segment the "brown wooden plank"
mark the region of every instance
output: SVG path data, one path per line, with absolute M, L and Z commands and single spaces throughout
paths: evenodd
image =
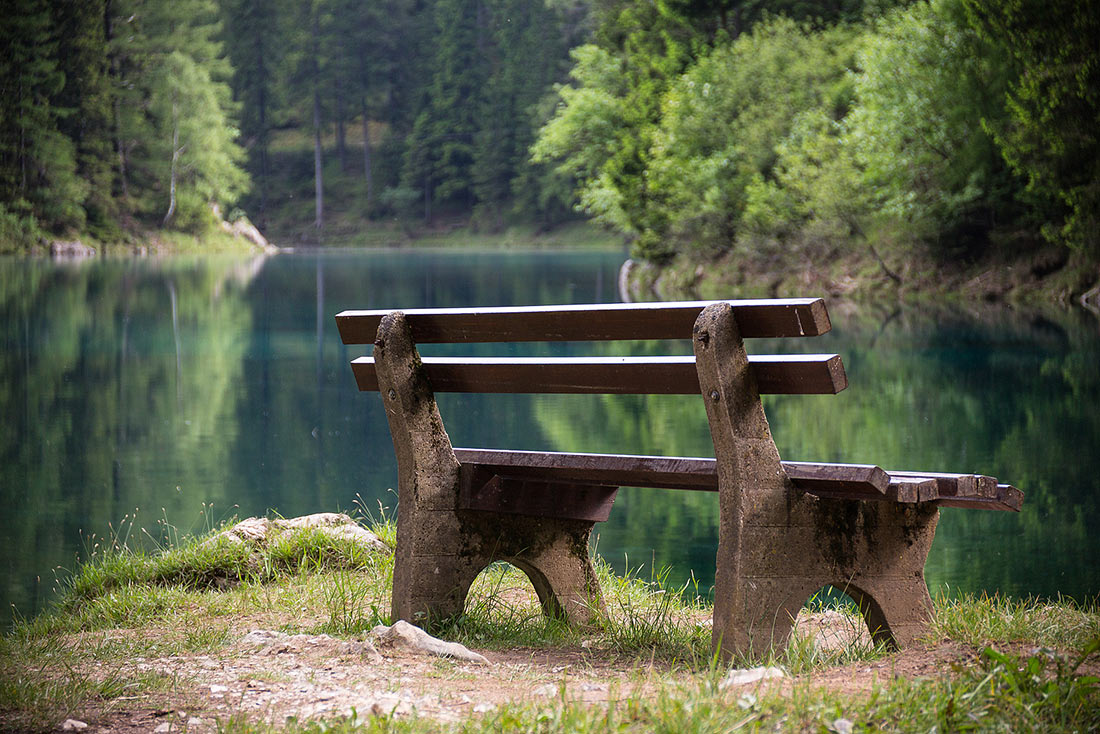
M 457 448 L 454 453 L 462 464 L 515 480 L 573 483 L 577 484 L 678 489 L 717 492 L 718 488 L 716 461 L 711 458 L 517 451 Z M 795 487 L 820 497 L 833 499 L 882 500 L 910 503 L 934 501 L 940 507 L 1019 511 L 1024 493 L 1009 484 L 995 484 L 995 496 L 984 497 L 976 495 L 942 496 L 937 493 L 943 481 L 981 475 L 941 474 L 934 476 L 913 472 L 886 472 L 874 465 L 845 464 L 783 461 L 782 465 Z
M 938 498 L 938 484 L 936 480 L 931 478 L 911 477 L 900 477 L 890 474 L 887 494 L 890 499 L 899 502 L 908 503 L 925 502 Z
M 970 496 L 966 497 L 950 497 L 937 500 L 936 504 L 941 507 L 950 507 L 970 509 L 981 509 L 1019 512 L 1022 506 L 1023 494 L 1018 488 L 1007 484 L 997 484 L 995 497 Z
M 501 476 L 549 481 L 586 482 L 620 486 L 678 489 L 717 492 L 718 488 L 716 461 L 711 458 L 702 458 L 516 451 L 455 448 L 455 455 L 463 465 L 475 465 Z M 781 462 L 796 487 L 812 494 L 842 499 L 884 499 L 888 483 L 885 472 L 878 466 L 798 462 Z
M 997 485 L 998 499 L 1003 506 L 1008 510 L 1017 512 L 1021 509 L 1024 497 L 1023 492 L 1014 486 L 1002 483 Z
M 673 357 L 599 357 L 553 358 L 430 357 L 422 359 L 429 380 L 436 392 L 615 394 L 695 394 L 700 391 L 693 356 Z M 834 355 L 815 355 L 749 356 L 761 394 L 834 394 L 848 386 L 841 358 Z M 373 357 L 359 357 L 351 363 L 360 391 L 376 391 L 378 386 Z
M 862 499 L 881 498 L 885 494 L 889 484 L 889 478 L 884 470 L 874 465 L 797 462 L 789 462 L 783 461 L 782 466 L 796 487 L 813 494 L 830 495 L 838 498 L 842 492 L 847 499 Z
M 498 475 L 545 481 L 590 483 L 623 486 L 713 491 L 718 489 L 716 464 L 713 458 L 700 458 L 494 450 L 457 448 L 454 453 L 462 464 L 477 465 Z
M 925 479 L 935 479 L 937 486 L 937 497 L 970 497 L 997 498 L 997 480 L 993 477 L 983 475 L 927 472 L 901 471 L 889 470 L 890 477 Z
M 713 301 L 688 301 L 621 304 L 589 304 L 542 306 L 425 309 L 403 309 L 416 343 L 427 343 L 625 340 L 634 339 L 691 339 L 694 323 L 700 312 Z M 813 336 L 829 332 L 831 325 L 824 302 L 821 298 L 795 298 L 791 299 L 756 299 L 727 301 L 733 309 L 742 337 L 780 337 Z M 381 318 L 397 309 L 343 311 L 335 317 L 344 344 L 373 344 Z

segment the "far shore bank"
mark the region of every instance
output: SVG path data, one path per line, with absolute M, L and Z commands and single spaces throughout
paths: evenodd
M 682 255 L 663 265 L 634 260 L 626 261 L 620 274 L 620 291 L 630 300 L 706 300 L 732 297 L 803 297 L 811 295 L 858 301 L 921 301 L 930 299 L 977 303 L 1004 303 L 1033 306 L 1083 307 L 1100 317 L 1100 265 L 1062 248 L 1048 247 L 1013 260 L 987 259 L 967 263 L 947 264 L 915 259 L 891 264 L 867 254 L 852 253 L 824 259 L 742 258 L 730 254 L 705 263 Z

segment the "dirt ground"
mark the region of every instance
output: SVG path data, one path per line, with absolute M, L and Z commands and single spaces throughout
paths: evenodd
M 103 709 L 83 712 L 88 732 L 209 732 L 235 715 L 279 725 L 292 717 L 302 720 L 350 715 L 415 715 L 448 722 L 486 713 L 507 702 L 527 703 L 565 699 L 599 704 L 668 686 L 693 685 L 691 672 L 619 656 L 588 641 L 572 648 L 477 650 L 491 661 L 489 665 L 460 662 L 400 648 L 372 647 L 362 642 L 315 636 L 241 630 L 236 643 L 215 654 L 132 659 L 132 672 L 169 676 L 176 682 L 173 692 L 117 699 Z M 726 689 L 732 699 L 763 685 L 788 691 L 805 684 L 853 694 L 869 691 L 875 681 L 885 682 L 894 677 L 914 678 L 939 676 L 954 663 L 975 659 L 979 651 L 953 642 L 914 647 L 879 660 L 834 667 L 808 676 L 776 679 Z M 848 621 L 832 612 L 800 616 L 801 632 L 814 635 L 819 648 L 847 644 L 853 634 Z M 127 630 L 112 630 L 110 636 L 127 636 Z

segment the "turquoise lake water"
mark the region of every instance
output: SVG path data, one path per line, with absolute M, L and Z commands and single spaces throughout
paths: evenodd
M 394 508 L 397 467 L 378 395 L 357 392 L 348 362 L 360 352 L 340 344 L 332 316 L 345 308 L 362 308 L 615 302 L 622 252 L 489 252 L 397 251 L 284 255 L 263 259 L 109 260 L 64 264 L 35 260 L 0 260 L 0 395 L 4 419 L 0 425 L 0 535 L 5 541 L 0 587 L 4 617 L 33 613 L 49 600 L 56 581 L 81 555 L 136 515 L 130 537 L 162 543 L 163 521 L 187 533 L 233 518 L 275 512 L 290 516 L 319 511 Z M 888 468 L 990 473 L 1025 490 L 1024 510 L 1020 514 L 944 509 L 926 571 L 931 590 L 1095 599 L 1100 590 L 1100 339 L 1100 319 L 1085 311 L 1030 312 L 985 304 L 855 306 L 829 302 L 834 331 L 817 339 L 749 343 L 750 352 L 839 352 L 846 366 L 851 386 L 838 396 L 775 396 L 765 404 L 781 456 L 793 460 L 875 463 Z M 701 400 L 693 396 L 441 396 L 441 412 L 455 446 L 709 456 L 713 453 Z M 717 497 L 701 493 L 623 489 L 608 522 L 597 526 L 597 550 L 618 568 L 667 567 L 674 582 L 695 578 L 701 594 L 713 583 L 717 528 Z M 521 353 L 527 346 L 424 347 L 423 353 Z M 687 344 L 670 343 L 668 353 L 689 353 Z M 581 345 L 563 345 L 561 353 L 584 354 Z M 643 344 L 598 348 L 647 349 Z

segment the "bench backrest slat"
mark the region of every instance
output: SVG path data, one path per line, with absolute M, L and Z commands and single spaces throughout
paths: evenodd
M 700 390 L 694 356 L 675 357 L 503 358 L 463 358 L 429 357 L 422 360 L 429 380 L 435 392 L 490 393 L 648 394 L 698 394 Z M 847 379 L 839 355 L 816 355 L 750 356 L 749 360 L 761 394 L 834 394 L 847 387 Z M 378 391 L 378 382 L 372 356 L 353 359 L 352 366 L 360 391 Z
M 690 339 L 695 320 L 710 301 L 607 304 L 474 308 L 403 309 L 415 343 L 441 343 Z M 730 300 L 742 338 L 814 336 L 828 332 L 831 327 L 824 301 L 819 298 Z M 394 309 L 381 310 L 349 310 L 336 315 L 343 344 L 373 344 L 380 320 Z

